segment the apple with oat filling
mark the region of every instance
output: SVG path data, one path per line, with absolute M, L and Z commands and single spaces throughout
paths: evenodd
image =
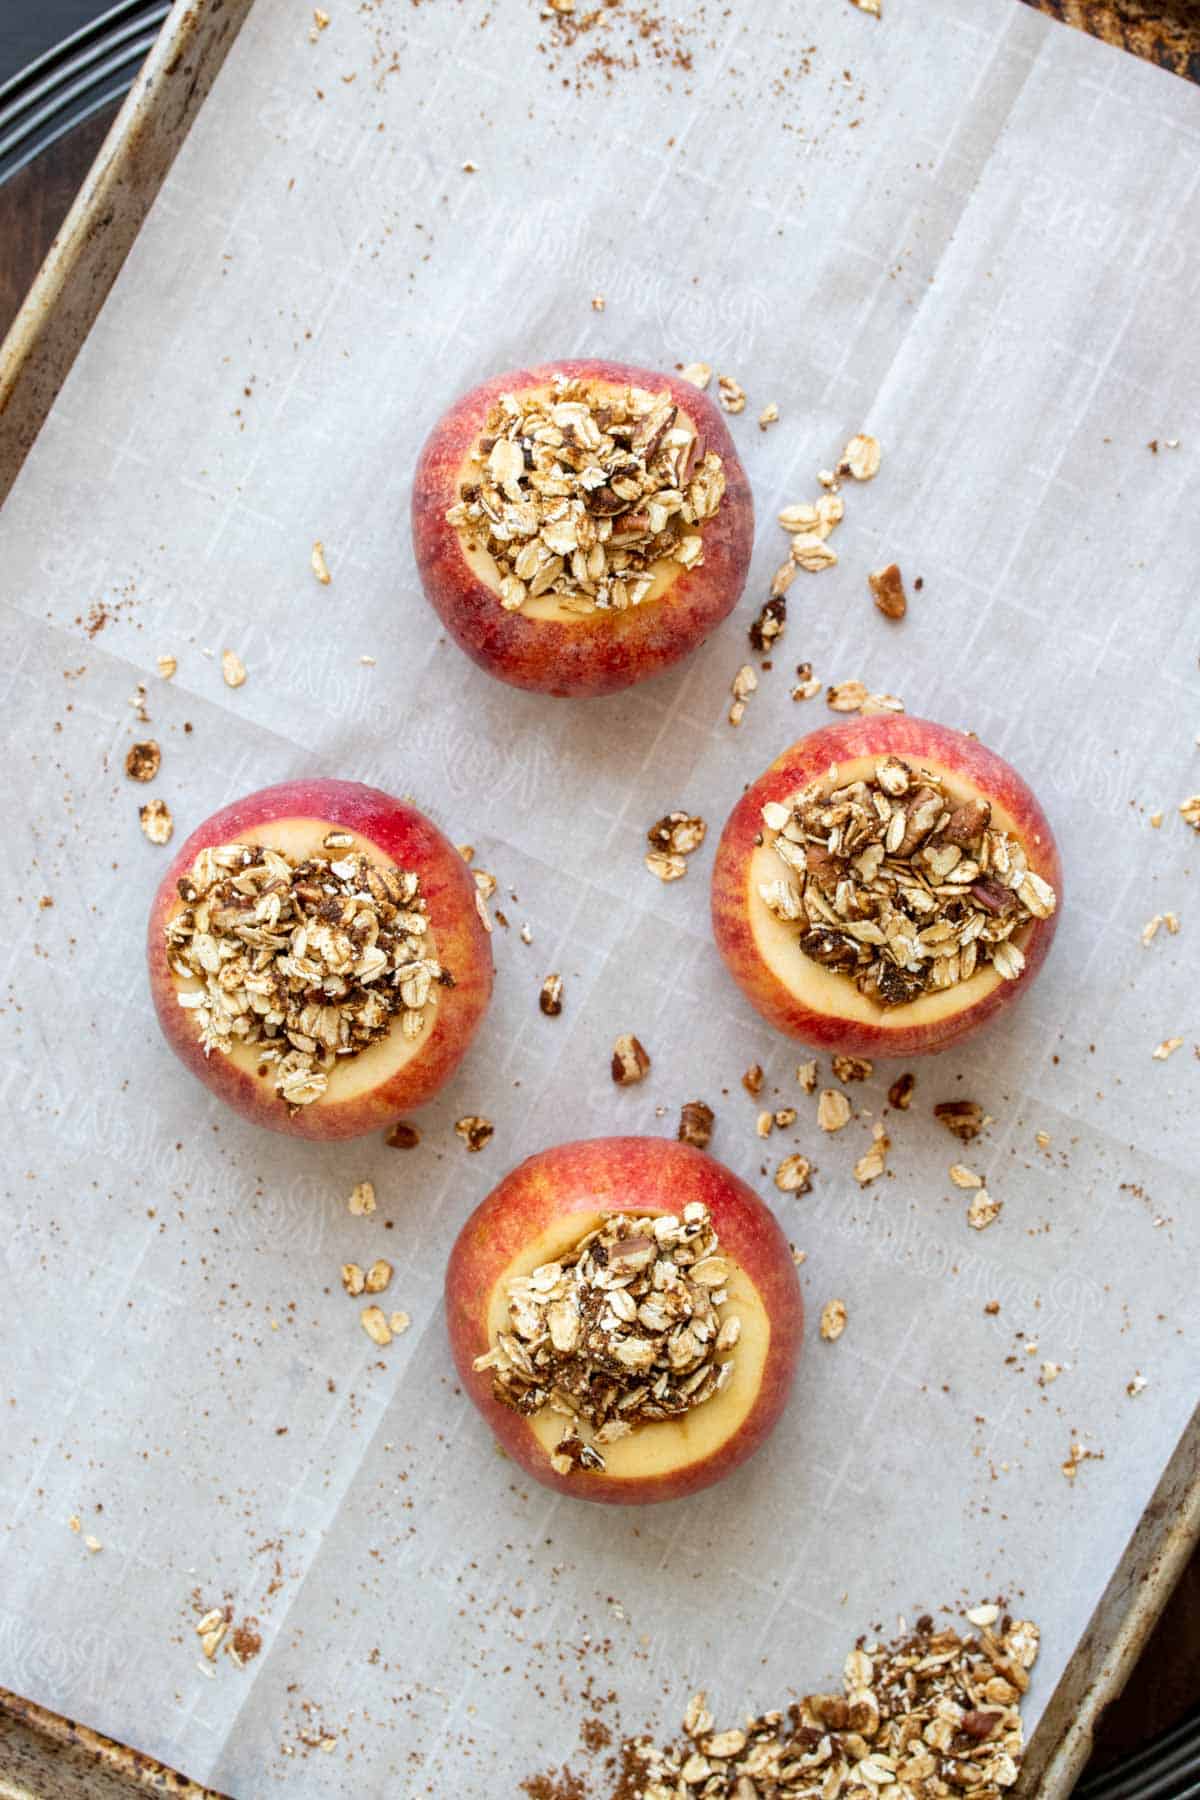
M 786 1402 L 800 1350 L 804 1312 L 796 1270 L 786 1239 L 770 1211 L 748 1186 L 714 1159 L 678 1141 L 627 1136 L 570 1143 L 535 1154 L 504 1178 L 465 1224 L 450 1255 L 445 1293 L 451 1349 L 464 1387 L 505 1449 L 537 1481 L 578 1498 L 628 1505 L 680 1498 L 722 1479 L 765 1443 Z
M 909 1055 L 937 1050 L 977 1029 L 1028 988 L 1043 963 L 1056 928 L 1063 878 L 1053 832 L 1035 796 L 1014 769 L 972 737 L 904 714 L 863 716 L 819 730 L 789 748 L 741 798 L 725 826 L 713 868 L 712 913 L 716 942 L 730 972 L 759 1012 L 776 1028 L 815 1046 L 864 1055 Z
M 755 520 L 749 484 L 721 415 L 700 390 L 680 377 L 592 359 L 519 370 L 495 377 L 470 391 L 435 425 L 418 462 L 412 497 L 412 527 L 417 565 L 427 597 L 458 645 L 484 670 L 517 687 L 563 696 L 610 693 L 659 673 L 695 650 L 734 607 L 746 582 Z
M 317 1139 L 353 1137 L 381 1128 L 438 1092 L 464 1057 L 488 1006 L 493 976 L 491 951 L 470 872 L 452 843 L 415 807 L 368 786 L 337 780 L 301 780 L 262 790 L 219 811 L 188 838 L 161 884 L 151 911 L 147 943 L 151 989 L 163 1034 L 188 1068 L 237 1111 L 272 1130 Z

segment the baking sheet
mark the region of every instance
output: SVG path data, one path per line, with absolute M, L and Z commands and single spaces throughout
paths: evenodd
M 988 1592 L 1008 1595 L 1047 1629 L 1029 1717 L 1044 1705 L 1191 1411 L 1193 1043 L 1159 1065 L 1152 1046 L 1197 1028 L 1187 900 L 1195 856 L 1175 804 L 1200 784 L 1188 494 L 1198 382 L 1193 344 L 1196 96 L 1181 84 L 995 0 L 872 21 L 849 8 L 688 13 L 662 40 L 691 58 L 607 70 L 524 7 L 337 10 L 315 44 L 298 9 L 259 0 L 0 519 L 17 846 L 6 875 L 12 948 L 5 1095 L 13 1144 L 0 1543 L 0 1671 L 7 1684 L 231 1791 L 492 1793 L 577 1750 L 586 1683 L 619 1691 L 622 1726 L 671 1728 L 691 1686 L 706 1680 L 723 1717 L 829 1679 L 866 1623 Z M 879 1065 L 852 1133 L 820 1143 L 811 1118 L 763 1151 L 738 1076 L 755 1059 L 787 1103 L 797 1053 L 761 1027 L 728 985 L 705 933 L 710 844 L 670 889 L 640 871 L 641 833 L 669 805 L 695 806 L 715 830 L 743 784 L 824 709 L 789 701 L 787 667 L 801 657 L 982 735 L 1034 780 L 1061 836 L 1071 894 L 1051 965 L 1026 1005 L 978 1045 L 921 1067 L 914 1111 L 893 1121 L 892 1180 L 860 1194 L 849 1172 L 896 1067 Z M 836 1347 L 813 1342 L 796 1400 L 766 1453 L 710 1495 L 615 1520 L 516 1482 L 454 1392 L 437 1300 L 445 1248 L 471 1205 L 523 1153 L 572 1134 L 672 1128 L 680 1101 L 703 1095 L 719 1108 L 714 1151 L 757 1183 L 803 1249 L 809 1302 L 844 1295 L 852 1322 Z M 228 1119 L 164 1055 L 142 989 L 139 932 L 163 856 L 141 839 L 123 748 L 148 730 L 164 745 L 161 792 L 183 831 L 240 790 L 318 768 L 411 792 L 501 880 L 497 999 L 480 1045 L 404 1157 L 380 1145 L 292 1146 Z M 408 471 L 423 433 L 452 394 L 499 365 L 594 352 L 660 364 L 706 357 L 750 391 L 737 432 L 761 508 L 754 580 L 739 613 L 680 674 L 581 710 L 497 688 L 436 636 L 414 581 L 406 529 Z M 772 518 L 863 423 L 885 443 L 880 480 L 848 495 L 837 571 L 797 580 L 787 638 L 737 734 L 723 720 L 748 621 L 783 542 Z M 996 1118 L 971 1155 L 1006 1210 L 990 1233 L 967 1234 L 931 1101 L 969 1093 Z M 338 1285 L 338 1264 L 384 1253 L 397 1265 L 391 1296 L 416 1323 L 380 1360 Z M 227 1599 L 263 1633 L 259 1658 L 202 1667 L 195 1609 Z M 864 571 L 893 556 L 925 583 L 898 632 L 869 607 Z M 644 1089 L 615 1093 L 606 1072 L 612 1036 L 630 1028 L 655 1058 Z M 820 1165 L 812 1196 L 785 1200 L 759 1171 L 796 1146 Z M 468 1111 L 496 1119 L 493 1143 L 471 1158 L 451 1128 Z M 566 1014 L 544 1020 L 535 997 L 548 968 L 567 976 Z M 349 1218 L 344 1197 L 367 1174 L 381 1195 L 374 1221 Z M 1169 907 L 1184 930 L 1142 950 L 1140 924 Z M 1102 1453 L 1069 1486 L 1058 1466 L 1078 1437 Z M 222 687 L 217 657 L 231 644 L 251 670 L 237 694 Z M 307 564 L 320 535 L 335 579 L 319 589 Z M 1042 1356 L 1071 1365 L 1051 1389 L 1034 1384 Z M 784 416 L 766 435 L 752 421 L 770 398 Z M 149 728 L 128 704 L 145 679 Z

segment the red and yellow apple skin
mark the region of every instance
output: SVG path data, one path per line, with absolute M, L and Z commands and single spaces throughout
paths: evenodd
M 428 599 L 457 644 L 485 671 L 511 685 L 559 697 L 612 693 L 659 673 L 694 651 L 735 606 L 744 588 L 753 543 L 754 511 L 749 484 L 721 414 L 700 390 L 674 376 L 601 360 L 582 360 L 509 371 L 480 384 L 454 405 L 433 428 L 418 461 L 412 493 L 412 530 L 417 567 Z M 548 387 L 556 374 L 619 387 L 634 385 L 656 394 L 665 391 L 723 463 L 727 489 L 716 514 L 701 525 L 705 559 L 698 567 L 675 574 L 661 594 L 625 611 L 556 616 L 560 609 L 535 601 L 532 611 L 505 612 L 496 593 L 467 558 L 459 533 L 444 517 L 457 500 L 464 467 L 484 429 L 488 411 L 503 393 L 520 393 Z
M 915 717 L 890 713 L 851 719 L 819 729 L 787 749 L 739 800 L 725 826 L 715 858 L 712 888 L 712 920 L 717 946 L 730 972 L 758 1012 L 775 1028 L 814 1047 L 870 1056 L 909 1056 L 937 1051 L 976 1031 L 1025 992 L 1043 964 L 1055 932 L 1062 900 L 1062 871 L 1053 832 L 1035 795 L 1011 766 L 970 736 Z M 1033 921 L 1014 936 L 1027 958 L 1020 977 L 1006 982 L 987 963 L 967 981 L 899 1006 L 883 1007 L 858 991 L 851 980 L 806 958 L 796 944 L 796 930 L 775 920 L 758 894 L 759 883 L 784 872 L 776 856 L 763 845 L 762 806 L 771 801 L 785 802 L 837 764 L 839 784 L 861 777 L 887 754 L 942 775 L 956 796 L 990 801 L 993 824 L 1017 836 L 1033 869 L 1054 887 L 1060 905 L 1048 919 Z
M 613 1137 L 569 1143 L 535 1154 L 509 1173 L 467 1220 L 451 1252 L 445 1284 L 446 1313 L 452 1353 L 462 1384 L 507 1453 L 536 1481 L 574 1498 L 614 1504 L 642 1504 L 682 1498 L 720 1481 L 764 1444 L 784 1408 L 799 1358 L 803 1328 L 803 1300 L 788 1242 L 769 1209 L 746 1184 L 713 1158 L 677 1141 L 640 1137 Z M 474 1359 L 492 1347 L 496 1324 L 504 1318 L 508 1280 L 566 1252 L 609 1211 L 677 1214 L 693 1199 L 708 1205 L 722 1254 L 735 1266 L 729 1285 L 730 1309 L 743 1320 L 733 1376 L 725 1388 L 677 1421 L 643 1422 L 627 1437 L 603 1447 L 606 1469 L 559 1475 L 549 1459 L 567 1421 L 548 1409 L 529 1419 L 494 1398 L 491 1370 L 475 1371 Z
M 315 1139 L 337 1139 L 369 1134 L 430 1099 L 451 1077 L 467 1050 L 486 1012 L 494 980 L 490 942 L 479 916 L 471 874 L 451 842 L 417 808 L 372 787 L 348 781 L 316 779 L 289 782 L 261 790 L 217 812 L 187 838 L 160 885 L 150 913 L 147 948 L 151 992 L 164 1036 L 186 1066 L 209 1088 L 250 1121 L 281 1133 Z M 397 1022 L 387 1036 L 354 1056 L 335 1061 L 325 1095 L 292 1111 L 274 1089 L 270 1073 L 259 1074 L 255 1046 L 205 1055 L 191 1014 L 176 998 L 183 983 L 169 965 L 165 935 L 166 923 L 184 906 L 176 887 L 203 848 L 230 842 L 251 842 L 275 848 L 295 857 L 324 853 L 321 841 L 332 829 L 353 834 L 350 851 L 360 851 L 374 862 L 418 871 L 430 921 L 431 951 L 454 976 L 454 987 L 438 987 L 421 1036 L 406 1041 Z

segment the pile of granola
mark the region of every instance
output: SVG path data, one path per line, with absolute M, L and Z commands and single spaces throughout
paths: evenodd
M 510 1282 L 507 1325 L 491 1349 L 474 1360 L 476 1370 L 493 1370 L 493 1393 L 499 1401 L 528 1416 L 548 1406 L 567 1421 L 551 1462 L 558 1474 L 605 1468 L 602 1446 L 628 1435 L 638 1423 L 682 1416 L 722 1389 L 733 1374 L 731 1353 L 741 1333 L 739 1318 L 721 1314 L 732 1265 L 721 1254 L 708 1207 L 691 1201 L 678 1216 L 610 1213 L 564 1257 Z
M 745 1727 L 716 1732 L 702 1692 L 693 1696 L 684 1719 L 685 1739 L 664 1751 L 640 1739 L 628 1747 L 628 1760 L 646 1770 L 637 1800 L 749 1800 L 770 1794 L 780 1800 L 877 1800 L 882 1793 L 903 1800 L 927 1800 L 967 1793 L 975 1800 L 997 1800 L 1016 1783 L 1024 1746 L 1019 1703 L 1038 1653 L 1040 1632 L 1031 1621 L 999 1620 L 998 1608 L 988 1605 L 967 1615 L 983 1622 L 979 1636 L 962 1637 L 952 1628 L 935 1631 L 928 1616 L 918 1621 L 914 1632 L 889 1645 L 871 1642 L 850 1652 L 843 1670 L 843 1694 L 813 1694 L 786 1709 L 748 1720 Z
M 277 850 L 237 842 L 204 849 L 178 885 L 184 907 L 165 927 L 169 962 L 177 977 L 198 979 L 202 986 L 178 991 L 179 1005 L 192 1011 L 205 1053 L 230 1051 L 237 1043 L 261 1046 L 261 1069 L 273 1068 L 275 1089 L 291 1109 L 314 1102 L 325 1092 L 334 1058 L 351 1056 L 384 1036 L 397 1018 L 406 1037 L 419 1037 L 438 984 L 452 985 L 452 976 L 426 951 L 427 909 L 416 872 L 375 866 L 360 851 L 339 856 L 354 842 L 350 834 L 333 831 L 323 839 L 327 854 L 295 862 Z
M 657 395 L 635 387 L 594 391 L 587 382 L 557 377 L 550 394 L 503 395 L 491 410 L 477 448 L 480 477 L 464 482 L 446 517 L 472 547 L 488 552 L 500 571 L 499 604 L 514 612 L 536 597 L 550 594 L 569 611 L 622 610 L 644 601 L 654 584 L 654 562 L 664 558 L 691 569 L 703 562 L 702 523 L 716 514 L 726 487 L 722 461 L 681 417 L 667 389 Z
M 877 762 L 872 777 L 832 789 L 828 780 L 812 783 L 790 806 L 770 801 L 761 813 L 774 851 L 788 873 L 759 887 L 760 896 L 776 918 L 799 925 L 799 948 L 810 958 L 853 979 L 859 989 L 883 1005 L 900 1004 L 967 979 L 989 960 L 1004 980 L 1020 976 L 1026 959 L 1014 936 L 1032 920 L 1050 917 L 1057 903 L 1053 887 L 1029 867 L 1024 847 L 1009 833 L 992 828 L 988 802 L 956 799 L 939 776 L 891 756 Z

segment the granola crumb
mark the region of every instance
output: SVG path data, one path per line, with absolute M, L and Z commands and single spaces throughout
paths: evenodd
M 753 1097 L 760 1095 L 764 1082 L 764 1072 L 760 1064 L 754 1063 L 747 1068 L 742 1074 L 741 1081 L 745 1091 Z
M 124 766 L 126 775 L 131 779 L 140 783 L 148 783 L 156 777 L 161 767 L 161 750 L 157 741 L 151 739 L 131 744 L 126 754 Z
M 467 159 L 461 164 L 462 172 L 472 174 L 478 171 L 478 165 L 472 160 Z
M 910 1072 L 904 1072 L 889 1086 L 887 1097 L 889 1105 L 898 1110 L 909 1110 L 916 1083 L 916 1076 Z
M 805 1093 L 811 1094 L 815 1092 L 818 1084 L 818 1063 L 814 1058 L 797 1065 L 795 1072 L 797 1082 Z
M 983 1178 L 960 1162 L 950 1165 L 949 1172 L 950 1179 L 954 1185 L 961 1189 L 968 1190 L 977 1190 L 983 1188 Z
M 677 1135 L 678 1140 L 701 1150 L 707 1149 L 711 1141 L 715 1120 L 713 1109 L 703 1101 L 689 1101 L 682 1106 Z
M 376 1259 L 365 1273 L 364 1284 L 366 1292 L 374 1294 L 385 1291 L 390 1283 L 393 1273 L 393 1265 L 385 1259 Z
M 983 1307 L 984 1314 L 990 1316 L 995 1316 L 999 1315 L 1001 1308 L 1000 1302 L 996 1300 L 989 1300 Z
M 854 1164 L 853 1173 L 860 1186 L 867 1187 L 885 1172 L 887 1155 L 890 1148 L 890 1140 L 882 1125 L 875 1123 L 872 1128 L 873 1143 L 870 1147 Z
M 1164 1040 L 1158 1044 L 1152 1052 L 1153 1060 L 1165 1061 L 1183 1046 L 1184 1039 L 1180 1036 L 1174 1036 Z
M 399 1336 L 408 1330 L 411 1324 L 411 1317 L 406 1311 L 396 1310 L 390 1314 L 388 1323 L 393 1337 Z
M 770 402 L 763 408 L 758 417 L 758 423 L 760 430 L 766 431 L 770 425 L 778 421 L 780 416 L 780 412 L 778 404 L 774 402 Z
M 360 1320 L 363 1329 L 374 1342 L 382 1347 L 390 1344 L 393 1335 L 383 1310 L 378 1305 L 371 1305 L 361 1311 Z
M 777 641 L 785 630 L 787 618 L 787 603 L 783 597 L 772 595 L 762 606 L 758 614 L 749 626 L 748 635 L 752 647 L 757 654 L 764 655 L 772 651 Z
M 1164 818 L 1162 810 L 1152 812 L 1149 816 L 1149 825 L 1156 830 L 1161 828 Z
M 531 924 L 527 921 L 522 924 L 519 932 L 520 940 L 527 945 L 531 945 L 533 941 L 533 933 Z
M 840 713 L 850 713 L 860 711 L 868 696 L 868 690 L 863 682 L 856 680 L 849 680 L 829 685 L 826 694 L 826 701 L 830 710 Z
M 821 1091 L 818 1102 L 817 1115 L 817 1122 L 820 1129 L 831 1134 L 840 1131 L 849 1121 L 852 1115 L 850 1103 L 843 1091 L 826 1088 Z
M 1051 1135 L 1042 1129 L 1035 1132 L 1035 1142 L 1041 1150 L 1045 1150 L 1049 1148 L 1052 1142 Z
M 1041 1364 L 1039 1383 L 1044 1386 L 1050 1385 L 1059 1378 L 1062 1372 L 1062 1365 L 1052 1360 L 1044 1360 Z
M 877 475 L 881 462 L 881 452 L 878 440 L 870 434 L 857 433 L 848 442 L 838 463 L 836 471 L 838 476 L 850 475 L 857 482 L 867 482 Z
M 775 1126 L 781 1129 L 788 1129 L 795 1124 L 798 1115 L 794 1107 L 788 1106 L 774 1110 L 773 1118 Z
M 84 1544 L 88 1551 L 93 1554 L 99 1553 L 103 1547 L 99 1539 L 90 1533 L 84 1536 Z
M 730 725 L 739 726 L 744 716 L 746 698 L 757 690 L 758 684 L 757 674 L 751 665 L 745 663 L 737 672 L 731 684 L 731 692 L 734 701 L 727 712 Z
M 731 414 L 740 414 L 746 407 L 746 394 L 740 384 L 731 376 L 718 375 L 718 397 L 722 409 Z
M 870 1078 L 873 1073 L 873 1063 L 865 1058 L 840 1053 L 834 1055 L 831 1061 L 832 1074 L 841 1083 L 860 1082 Z
M 542 983 L 539 995 L 539 1006 L 542 1013 L 550 1018 L 560 1016 L 563 1010 L 563 994 L 564 982 L 561 974 L 554 972 L 546 975 Z
M 955 1100 L 935 1104 L 932 1115 L 947 1130 L 961 1141 L 968 1142 L 979 1136 L 986 1121 L 983 1106 L 972 1100 Z
M 595 294 L 591 300 L 591 306 L 593 311 L 600 313 L 604 312 L 606 305 L 606 301 L 604 296 L 600 294 Z
M 317 540 L 313 543 L 310 560 L 312 571 L 317 581 L 322 585 L 330 585 L 332 578 L 327 562 L 323 544 L 321 540 Z
M 1200 794 L 1194 794 L 1184 799 L 1179 806 L 1180 814 L 1188 825 L 1200 833 Z
M 1135 1398 L 1145 1389 L 1148 1384 L 1147 1378 L 1139 1372 L 1136 1373 L 1126 1385 L 1126 1393 L 1131 1398 Z
M 1002 1210 L 1002 1203 L 992 1199 L 985 1188 L 981 1187 L 973 1193 L 966 1214 L 968 1226 L 975 1231 L 981 1231 L 992 1225 L 999 1217 Z
M 455 1122 L 454 1128 L 455 1132 L 465 1144 L 468 1152 L 479 1153 L 493 1137 L 495 1128 L 493 1123 L 485 1117 L 478 1115 L 466 1115 Z
M 701 390 L 706 389 L 711 381 L 712 371 L 711 365 L 701 361 L 696 361 L 683 366 L 679 371 L 681 379 Z
M 417 1147 L 420 1142 L 420 1134 L 418 1128 L 408 1122 L 397 1122 L 386 1133 L 384 1142 L 387 1147 L 408 1150 Z
M 651 1065 L 651 1058 L 636 1035 L 626 1033 L 618 1036 L 614 1043 L 610 1067 L 611 1076 L 614 1083 L 622 1086 L 635 1085 L 645 1079 Z
M 354 1216 L 369 1216 L 375 1212 L 377 1203 L 373 1183 L 368 1179 L 355 1184 L 347 1203 L 349 1213 Z
M 675 810 L 662 816 L 648 830 L 647 839 L 650 849 L 643 859 L 647 870 L 665 884 L 682 878 L 687 872 L 686 858 L 703 844 L 707 831 L 705 819 L 682 810 Z
M 1071 1443 L 1068 1455 L 1061 1465 L 1061 1472 L 1069 1482 L 1074 1482 L 1081 1466 L 1088 1460 L 1104 1460 L 1104 1452 L 1086 1447 L 1082 1442 L 1076 1440 Z
M 820 693 L 823 683 L 813 672 L 811 661 L 798 663 L 796 670 L 796 683 L 792 689 L 791 695 L 792 701 L 805 701 L 813 698 Z
M 161 679 L 168 680 L 172 678 L 177 671 L 178 665 L 176 657 L 168 652 L 156 656 L 156 664 L 157 672 Z
M 170 840 L 173 833 L 173 818 L 169 809 L 165 802 L 159 798 L 153 798 L 139 809 L 139 816 L 142 832 L 150 843 L 160 846 L 167 844 Z
M 852 4 L 859 10 L 870 16 L 877 18 L 882 18 L 882 0 L 851 0 Z
M 803 1194 L 811 1190 L 811 1163 L 802 1155 L 795 1153 L 783 1159 L 776 1168 L 774 1175 L 774 1184 L 782 1192 L 793 1194 Z
M 833 1342 L 840 1338 L 846 1327 L 848 1317 L 846 1302 L 838 1297 L 827 1301 L 821 1312 L 819 1329 L 821 1339 L 828 1342 Z
M 357 1297 L 363 1293 L 365 1286 L 365 1274 L 360 1265 L 352 1262 L 341 1265 L 340 1277 L 342 1285 L 347 1294 L 353 1297 Z
M 868 574 L 868 581 L 876 608 L 888 619 L 896 621 L 905 617 L 907 610 L 907 600 L 899 567 L 895 562 Z
M 246 683 L 247 671 L 242 659 L 231 649 L 226 649 L 222 652 L 221 661 L 222 674 L 225 684 L 233 690 Z
M 761 1139 L 769 1137 L 774 1125 L 774 1114 L 769 1110 L 764 1110 L 759 1112 L 756 1118 L 756 1133 Z

